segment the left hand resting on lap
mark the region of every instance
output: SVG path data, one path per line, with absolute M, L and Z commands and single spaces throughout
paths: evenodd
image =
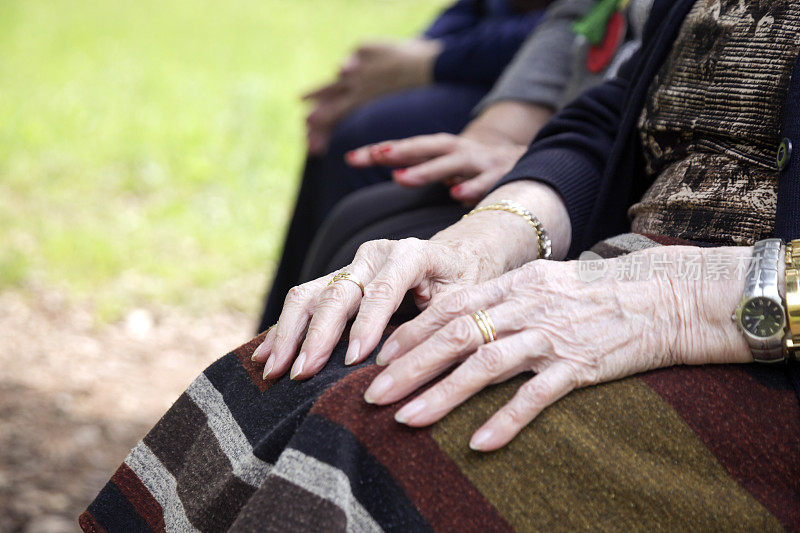
M 733 363 L 753 361 L 746 343 L 730 317 L 743 291 L 744 279 L 734 273 L 738 263 L 749 256 L 751 248 L 726 248 L 662 247 L 607 261 L 610 273 L 627 262 L 660 260 L 672 266 L 648 279 L 632 281 L 615 279 L 611 274 L 589 283 L 580 280 L 576 262 L 533 261 L 496 279 L 442 296 L 415 319 L 402 326 L 388 339 L 378 357 L 379 364 L 391 364 L 373 382 L 364 397 L 370 402 L 384 405 L 399 401 L 455 365 L 454 371 L 397 413 L 397 420 L 414 427 L 430 425 L 490 384 L 501 382 L 526 371 L 535 373 L 506 405 L 497 412 L 473 435 L 470 446 L 486 452 L 504 446 L 543 410 L 574 389 L 609 381 L 656 368 L 682 364 Z M 707 264 L 712 253 L 725 260 L 730 274 L 719 279 L 681 279 L 676 268 L 680 259 L 699 254 L 701 264 Z M 484 308 L 493 322 L 499 339 L 487 345 L 470 313 Z
M 366 359 L 378 344 L 389 320 L 410 289 L 419 308 L 425 308 L 433 298 L 460 286 L 471 285 L 494 278 L 527 262 L 538 255 L 537 234 L 525 218 L 502 211 L 484 211 L 461 220 L 425 241 L 414 239 L 370 241 L 362 245 L 351 263 L 341 271 L 358 280 L 333 282 L 334 273 L 290 289 L 277 324 L 267 334 L 252 356 L 253 361 L 265 363 L 263 378 L 277 379 L 292 367 L 291 378 L 308 380 L 324 366 L 350 318 L 354 317 L 345 364 L 356 364 Z M 553 240 L 553 257 L 563 257 L 569 245 L 569 226 L 565 208 L 554 191 L 543 183 L 510 183 L 494 192 L 495 197 L 518 197 L 539 206 L 539 217 L 550 230 Z M 485 202 L 499 201 L 490 195 Z

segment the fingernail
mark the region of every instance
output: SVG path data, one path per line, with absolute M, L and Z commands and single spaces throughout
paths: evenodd
M 251 357 L 251 361 L 256 361 L 257 357 L 258 357 L 262 354 L 263 350 L 264 344 L 262 343 L 255 349 Z
M 350 342 L 346 353 L 345 360 L 345 365 L 352 365 L 358 358 L 360 354 L 360 341 L 356 339 Z
M 263 378 L 265 381 L 272 370 L 274 365 L 274 356 L 270 355 L 266 362 L 262 378 Z
M 394 172 L 395 175 L 402 175 L 406 173 L 408 169 L 406 168 L 399 168 L 401 169 L 396 169 Z
M 290 379 L 295 379 L 303 370 L 306 360 L 306 352 L 302 352 L 298 357 L 293 366 L 292 371 L 290 375 Z
M 382 374 L 376 378 L 365 393 L 364 398 L 367 403 L 373 404 L 380 400 L 391 388 L 394 382 L 393 378 L 387 374 Z
M 426 405 L 425 400 L 418 399 L 411 402 L 398 411 L 394 417 L 397 422 L 405 424 L 425 409 Z
M 397 353 L 399 350 L 399 343 L 396 341 L 390 341 L 383 346 L 376 359 L 376 364 L 383 366 L 387 365 Z
M 474 434 L 468 446 L 473 450 L 478 451 L 483 451 L 486 445 L 493 435 L 492 431 L 488 429 L 482 429 Z
M 450 189 L 451 194 L 455 196 L 459 196 L 462 194 L 463 190 L 463 186 L 461 185 L 456 185 Z
M 354 158 L 355 156 L 355 150 L 346 152 L 345 157 L 346 159 L 350 160 Z

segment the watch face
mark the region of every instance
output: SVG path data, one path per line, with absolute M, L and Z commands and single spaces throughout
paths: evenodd
M 741 313 L 741 321 L 745 330 L 757 337 L 768 338 L 774 335 L 782 330 L 784 325 L 784 316 L 782 307 L 772 300 L 764 297 L 759 297 L 749 300 L 743 307 Z

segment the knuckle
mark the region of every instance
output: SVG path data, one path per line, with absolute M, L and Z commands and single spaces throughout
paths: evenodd
M 298 285 L 300 286 L 295 286 L 288 290 L 285 300 L 285 305 L 297 305 L 302 303 L 308 299 L 311 295 L 311 291 L 309 287 L 305 285 Z
M 279 348 L 280 347 L 284 344 L 287 338 L 287 335 L 279 333 L 276 333 L 274 337 L 273 344 L 273 353 L 277 352 Z
M 525 329 L 529 326 L 530 320 L 530 313 L 526 312 L 526 308 L 524 302 L 519 302 L 515 309 L 504 317 L 504 327 L 505 327 L 513 331 L 520 331 Z M 513 302 L 514 298 L 511 298 L 508 302 L 518 303 L 517 302 Z
M 490 345 L 484 345 L 479 347 L 475 355 L 475 362 L 483 372 L 489 375 L 494 376 L 501 374 L 504 369 L 504 355 L 497 347 Z
M 442 401 L 452 398 L 458 394 L 459 385 L 452 379 L 446 378 L 439 382 L 431 392 L 435 395 L 435 399 Z
M 458 348 L 467 344 L 468 340 L 473 334 L 472 330 L 475 326 L 470 317 L 464 317 L 453 321 L 446 326 L 441 331 L 441 340 L 448 346 L 452 348 Z
M 421 239 L 416 238 L 412 237 L 407 237 L 409 238 L 404 238 L 397 241 L 399 248 L 406 252 L 410 249 L 420 248 L 423 242 Z
M 536 383 L 536 380 L 532 380 L 522 385 L 519 390 L 518 393 L 519 398 L 526 404 L 538 409 L 545 407 L 548 401 L 549 395 L 549 387 L 541 383 Z
M 573 388 L 579 388 L 598 383 L 601 381 L 600 377 L 602 372 L 599 361 L 593 359 L 579 365 L 574 363 L 565 365 L 565 369 L 569 376 L 569 381 Z
M 361 244 L 357 250 L 355 257 L 360 258 L 365 256 L 370 255 L 375 252 L 377 245 L 376 241 L 368 241 Z
M 549 261 L 532 261 L 522 266 L 520 273 L 525 281 L 533 283 L 543 282 L 546 278 L 546 274 L 545 271 L 549 265 L 548 266 Z
M 389 282 L 381 280 L 376 280 L 368 285 L 365 290 L 365 298 L 381 302 L 392 300 L 394 296 L 394 290 L 392 286 Z
M 418 354 L 413 354 L 408 361 L 407 373 L 412 380 L 416 380 L 425 375 L 427 366 L 426 359 L 422 355 Z
M 440 306 L 438 306 L 445 315 L 459 315 L 467 313 L 469 298 L 467 292 L 464 290 L 457 290 L 442 297 Z
M 318 343 L 324 338 L 326 332 L 326 328 L 319 324 L 312 324 L 308 328 L 306 336 L 305 343 L 309 343 L 313 344 Z
M 520 427 L 524 426 L 528 422 L 527 418 L 526 413 L 521 410 L 521 406 L 517 405 L 510 404 L 505 407 L 502 412 L 505 417 L 509 420 L 510 424 L 514 427 Z
M 348 288 L 344 284 L 340 282 L 328 286 L 321 294 L 318 300 L 317 305 L 318 308 L 334 305 L 338 305 L 347 300 L 348 295 L 347 292 Z
M 380 253 L 380 251 L 386 248 L 390 241 L 386 239 L 380 239 L 376 240 L 368 241 L 360 245 L 356 253 L 356 257 L 360 258 L 367 256 L 372 256 Z
M 447 149 L 451 151 L 457 148 L 460 140 L 460 137 L 450 134 L 442 134 L 444 143 Z

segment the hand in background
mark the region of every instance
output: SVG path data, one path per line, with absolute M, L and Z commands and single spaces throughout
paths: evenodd
M 413 39 L 400 42 L 375 42 L 362 45 L 345 61 L 335 81 L 305 95 L 304 100 L 314 102 L 314 107 L 307 117 L 307 134 L 309 154 L 316 155 L 326 152 L 331 133 L 338 122 L 355 108 L 379 96 L 402 90 L 426 85 L 432 81 L 433 64 L 440 51 L 440 44 L 434 40 Z
M 454 199 L 473 206 L 507 173 L 524 153 L 537 132 L 552 115 L 552 110 L 538 105 L 519 102 L 500 102 L 489 107 L 459 135 L 445 134 L 423 135 L 402 140 L 390 141 L 360 148 L 347 154 L 347 162 L 354 167 L 366 167 L 376 165 L 401 167 L 393 173 L 394 180 L 401 185 L 414 187 L 436 182 L 443 182 L 450 187 L 450 194 Z

